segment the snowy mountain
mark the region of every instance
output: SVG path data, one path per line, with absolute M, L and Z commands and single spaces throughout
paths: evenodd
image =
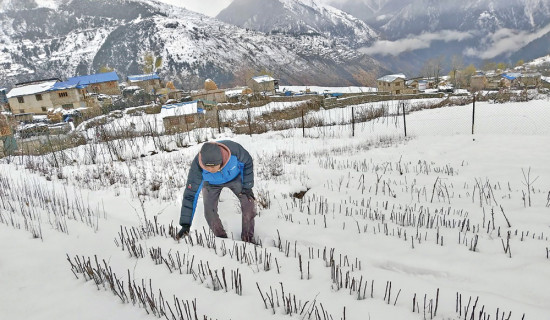
M 27 5 L 21 7 L 17 1 L 2 2 L 0 14 L 0 76 L 8 85 L 20 81 L 40 78 L 63 77 L 97 72 L 101 67 L 107 66 L 113 68 L 122 76 L 142 72 L 143 58 L 148 52 L 163 60 L 159 73 L 187 89 L 201 86 L 205 78 L 210 78 L 222 85 L 234 84 L 239 80 L 235 74 L 245 69 L 270 70 L 286 84 L 307 84 L 313 82 L 326 85 L 358 83 L 357 74 L 377 73 L 380 66 L 375 60 L 354 50 L 344 43 L 332 40 L 321 34 L 306 34 L 300 35 L 274 34 L 270 35 L 237 27 L 203 15 L 150 0 L 70 0 L 43 0 L 36 3 L 31 0 L 26 0 Z
M 338 42 L 344 43 L 353 47 L 368 45 L 378 38 L 378 34 L 364 22 L 353 16 L 331 6 L 322 4 L 317 1 L 311 0 L 235 0 L 217 15 L 218 19 L 241 27 L 269 33 L 281 33 L 297 35 L 310 34 L 321 34 L 333 39 Z
M 535 30 L 547 26 L 550 22 L 550 2 L 546 0 L 494 0 L 488 1 L 470 0 L 458 1 L 446 0 L 442 1 L 424 0 L 413 0 L 401 8 L 381 29 L 389 40 L 401 38 L 411 34 L 419 34 L 423 32 L 436 32 L 442 30 L 471 31 L 477 30 L 480 35 L 493 33 L 504 28 L 515 30 Z
M 375 27 L 379 27 L 383 25 L 397 13 L 406 5 L 414 0 L 364 0 L 360 1 L 354 0 L 330 0 L 329 4 L 343 11 L 351 14 L 364 21 L 369 25 Z
M 382 41 L 366 48 L 365 52 L 393 67 L 392 69 L 408 73 L 418 73 L 427 60 L 443 58 L 444 65 L 450 66 L 451 56 L 462 56 L 464 64 L 474 63 L 480 66 L 486 61 L 495 61 L 513 63 L 520 59 L 529 60 L 550 53 L 550 2 L 546 0 L 493 0 L 489 1 L 469 0 L 460 1 L 448 0 L 435 1 L 431 0 L 357 0 L 339 1 L 335 0 L 330 3 L 338 8 L 356 15 L 378 30 Z

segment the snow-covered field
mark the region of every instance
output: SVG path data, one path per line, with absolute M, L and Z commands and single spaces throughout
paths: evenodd
M 356 86 L 342 87 L 332 87 L 310 86 L 298 86 L 280 85 L 280 91 L 305 92 L 308 90 L 311 92 L 316 92 L 320 94 L 327 93 L 355 93 L 376 92 L 378 88 L 370 87 L 360 87 Z
M 388 319 L 550 319 L 550 261 L 549 257 L 550 211 L 550 104 L 546 99 L 522 103 L 476 103 L 475 135 L 471 135 L 471 105 L 413 112 L 407 116 L 407 139 L 400 116 L 356 124 L 353 138 L 350 124 L 305 129 L 305 139 L 301 128 L 249 136 L 209 133 L 217 138 L 237 141 L 250 151 L 255 161 L 255 192 L 263 204 L 256 219 L 256 234 L 263 244 L 255 247 L 238 241 L 209 238 L 200 200 L 189 240 L 178 242 L 166 234 L 177 221 L 189 163 L 202 145 L 192 142 L 190 147 L 166 153 L 156 148 L 155 138 L 130 142 L 141 155 L 114 162 L 112 147 L 90 145 L 48 157 L 16 158 L 0 163 L 0 319 L 195 319 L 194 302 L 198 319 Z M 219 207 L 221 218 L 230 236 L 240 240 L 240 216 L 236 198 L 224 189 Z M 351 107 L 318 112 L 317 117 L 345 117 Z M 307 190 L 302 199 L 292 195 Z

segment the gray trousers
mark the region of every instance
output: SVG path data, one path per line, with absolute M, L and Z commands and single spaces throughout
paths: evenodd
M 203 191 L 203 198 L 205 218 L 210 228 L 216 237 L 227 237 L 227 235 L 218 214 L 218 204 L 221 191 L 225 187 L 229 188 L 239 199 L 242 213 L 242 228 L 241 239 L 244 241 L 249 241 L 253 240 L 255 223 L 254 222 L 254 217 L 256 216 L 256 212 L 254 200 L 248 200 L 246 195 L 241 194 L 242 186 L 241 177 L 239 176 L 232 181 L 219 185 L 212 185 L 207 182 L 204 182 Z

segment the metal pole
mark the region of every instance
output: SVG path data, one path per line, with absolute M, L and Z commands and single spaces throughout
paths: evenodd
M 305 125 L 304 114 L 304 110 L 302 109 L 301 111 L 302 121 L 303 136 L 305 139 Z
M 472 136 L 474 133 L 475 117 L 475 106 L 476 98 L 475 93 L 473 97 L 473 101 L 472 118 Z
M 405 107 L 405 103 L 402 103 L 403 118 L 404 122 L 404 133 L 405 137 L 407 137 L 406 122 Z

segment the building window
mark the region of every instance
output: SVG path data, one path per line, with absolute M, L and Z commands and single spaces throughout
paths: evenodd
M 63 103 L 62 108 L 66 110 L 71 109 L 73 109 L 73 104 L 64 104 Z
M 40 94 L 36 94 L 35 96 L 37 101 L 41 101 L 42 99 L 42 95 Z
M 21 114 L 25 113 L 25 109 L 19 109 L 19 111 Z
M 17 97 L 18 102 L 20 103 L 24 103 L 24 98 L 22 97 Z
M 64 97 L 68 97 L 68 93 L 66 92 L 59 92 L 58 95 L 60 98 Z
M 42 111 L 45 112 L 47 111 L 47 108 L 45 107 L 41 107 Z

